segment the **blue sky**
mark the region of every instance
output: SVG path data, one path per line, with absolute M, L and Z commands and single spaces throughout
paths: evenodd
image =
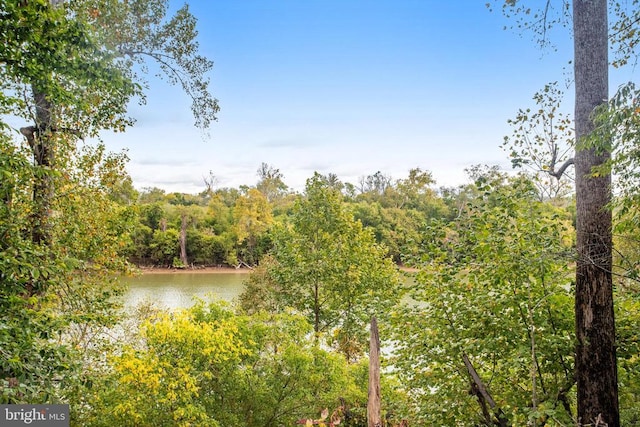
M 210 86 L 222 109 L 207 138 L 193 126 L 189 100 L 179 89 L 151 80 L 147 106 L 132 105 L 131 112 L 138 122 L 124 134 L 105 134 L 103 139 L 112 150 L 127 148 L 131 160 L 128 169 L 137 188 L 156 186 L 171 191 L 195 193 L 204 189 L 203 178 L 211 172 L 217 177 L 219 187 L 256 184 L 256 171 L 263 161 L 280 170 L 290 188 L 300 191 L 314 171 L 337 174 L 342 181 L 356 184 L 359 178 L 379 171 L 394 178 L 405 178 L 412 167 L 432 171 L 438 185 L 451 186 L 466 182 L 464 169 L 474 164 L 496 164 L 509 168 L 508 156 L 498 147 L 510 130 L 507 122 L 520 108 L 532 106 L 531 96 L 549 82 L 567 80 L 566 68 L 572 52 L 571 42 L 563 29 L 555 32 L 557 50 L 540 50 L 529 34 L 520 35 L 503 27 L 511 23 L 499 11 L 489 12 L 482 1 L 388 0 L 248 0 L 226 1 L 194 0 L 188 3 L 197 19 L 202 52 L 215 62 Z

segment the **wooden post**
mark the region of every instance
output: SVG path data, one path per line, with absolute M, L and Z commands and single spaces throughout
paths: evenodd
M 381 414 L 380 376 L 380 342 L 376 317 L 372 317 L 371 321 L 370 340 L 369 365 L 368 405 L 367 410 L 368 427 L 382 427 Z

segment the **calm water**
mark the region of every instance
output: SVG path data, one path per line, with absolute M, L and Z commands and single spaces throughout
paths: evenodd
M 144 302 L 150 302 L 163 308 L 173 309 L 190 307 L 194 302 L 194 297 L 205 299 L 215 298 L 231 302 L 243 291 L 243 281 L 248 278 L 249 273 L 245 270 L 236 271 L 232 270 L 227 272 L 208 273 L 204 272 L 194 273 L 145 273 L 137 277 L 127 277 L 122 280 L 130 287 L 124 297 L 125 309 L 132 307 Z M 410 286 L 414 283 L 412 278 L 408 276 L 404 278 L 406 284 Z
M 135 306 L 143 302 L 151 302 L 161 307 L 170 309 L 183 308 L 193 305 L 193 298 L 198 297 L 206 300 L 212 297 L 231 302 L 243 291 L 242 281 L 248 277 L 246 271 L 233 272 L 199 273 L 146 273 L 136 277 L 129 277 L 122 280 L 130 287 L 125 295 L 125 308 Z

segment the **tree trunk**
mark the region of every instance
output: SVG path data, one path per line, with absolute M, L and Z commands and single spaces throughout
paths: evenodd
M 182 213 L 181 220 L 181 227 L 179 236 L 180 256 L 181 263 L 182 263 L 184 268 L 188 266 L 188 261 L 186 247 L 186 239 L 188 220 L 186 213 Z
M 52 172 L 55 166 L 52 126 L 52 105 L 43 91 L 39 90 L 36 85 L 32 85 L 33 98 L 35 103 L 36 121 L 35 125 L 21 129 L 21 133 L 26 137 L 33 153 L 35 172 L 33 188 L 33 211 L 31 217 L 31 234 L 32 240 L 35 244 L 49 246 L 51 242 L 51 216 L 54 193 L 54 186 Z
M 577 145 L 575 160 L 576 173 L 577 235 L 577 254 L 575 310 L 576 314 L 576 368 L 578 420 L 581 425 L 619 426 L 615 333 L 611 268 L 612 264 L 612 217 L 608 206 L 611 196 L 611 175 L 591 177 L 592 168 L 606 161 L 610 155 L 607 148 L 607 141 L 602 141 L 602 150 L 582 149 Z M 576 138 L 578 143 L 595 129 L 592 117 L 594 109 L 608 99 L 608 47 L 607 0 L 575 0 L 573 4 Z
M 316 278 L 316 282 L 314 284 L 314 331 L 317 339 L 319 335 L 320 329 L 320 310 L 319 289 L 319 285 Z
M 369 372 L 368 399 L 367 411 L 368 427 L 382 427 L 381 412 L 380 372 L 380 342 L 376 317 L 372 317 L 371 321 L 370 334 Z

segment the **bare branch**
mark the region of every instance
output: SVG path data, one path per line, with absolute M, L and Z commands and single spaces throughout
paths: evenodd
M 469 358 L 466 353 L 463 353 L 463 360 L 471 381 L 472 390 L 478 399 L 482 408 L 487 423 L 491 423 L 501 427 L 506 427 L 506 420 L 503 412 L 496 404 L 486 387 L 484 383 L 473 366 Z M 487 402 L 491 409 L 496 413 L 496 417 L 493 423 L 491 421 L 491 416 L 486 407 Z
M 552 169 L 548 171 L 549 174 L 559 180 L 562 176 L 568 167 L 574 164 L 574 160 L 575 159 L 571 158 L 567 160 L 566 160 L 562 166 L 557 170 L 555 170 L 555 165 L 552 165 Z M 554 158 L 554 162 L 555 164 L 555 160 Z
M 547 27 L 547 20 L 548 14 L 550 7 L 551 0 L 547 0 L 546 4 L 544 8 L 543 18 L 542 29 L 542 44 L 546 43 Z

